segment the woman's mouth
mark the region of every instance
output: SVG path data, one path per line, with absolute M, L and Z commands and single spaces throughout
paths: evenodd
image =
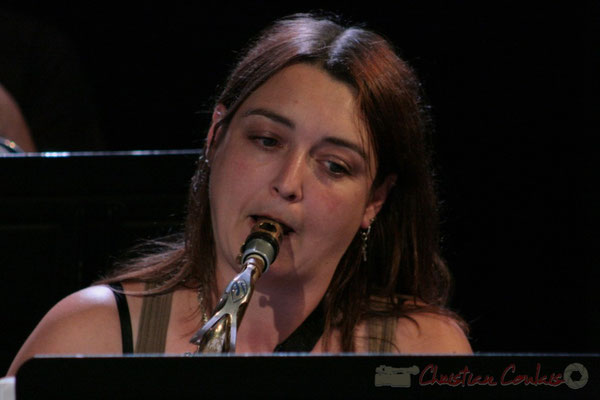
M 285 236 L 291 233 L 294 233 L 294 229 L 293 229 L 280 220 L 276 218 L 270 217 L 272 216 L 258 215 L 252 215 L 250 216 L 254 223 L 256 223 L 259 219 L 264 218 L 272 220 L 276 222 L 282 226 L 283 232 L 284 236 Z

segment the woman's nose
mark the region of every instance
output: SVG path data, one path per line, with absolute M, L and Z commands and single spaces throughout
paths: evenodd
M 272 192 L 291 202 L 296 202 L 302 200 L 303 196 L 303 176 L 305 167 L 303 157 L 298 156 L 288 158 L 283 162 L 272 183 Z

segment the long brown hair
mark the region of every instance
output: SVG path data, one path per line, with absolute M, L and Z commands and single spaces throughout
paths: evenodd
M 223 104 L 227 111 L 214 128 L 225 131 L 233 116 L 248 96 L 277 72 L 292 64 L 307 63 L 318 66 L 335 78 L 352 86 L 356 91 L 360 114 L 377 158 L 373 188 L 380 186 L 387 176 L 396 175 L 396 182 L 371 229 L 367 261 L 363 262 L 360 235 L 356 236 L 340 261 L 323 300 L 328 331 L 340 329 L 343 351 L 353 351 L 353 331 L 359 321 L 375 316 L 408 316 L 407 311 L 428 311 L 450 315 L 460 321 L 458 317 L 446 309 L 452 279 L 440 254 L 439 243 L 437 200 L 432 179 L 430 147 L 428 143 L 429 121 L 418 80 L 406 62 L 399 58 L 390 43 L 381 36 L 368 30 L 355 27 L 345 28 L 331 19 L 314 15 L 298 14 L 278 21 L 261 33 L 248 49 L 232 72 L 215 104 Z M 208 191 L 209 168 L 203 154 L 191 183 L 184 237 L 135 260 L 104 281 L 135 280 L 160 284 L 153 292 L 165 292 L 181 286 L 203 289 L 217 295 L 215 281 L 215 254 Z M 374 304 L 376 299 L 385 299 L 383 308 Z M 414 300 L 407 305 L 400 300 L 407 297 Z

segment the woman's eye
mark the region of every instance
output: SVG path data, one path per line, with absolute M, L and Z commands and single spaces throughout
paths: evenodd
M 277 146 L 278 144 L 278 140 L 274 138 L 270 137 L 262 136 L 258 136 L 251 138 L 259 144 L 264 147 L 268 147 L 268 148 Z
M 335 176 L 350 175 L 350 173 L 349 169 L 342 165 L 342 164 L 330 161 L 326 161 L 326 165 L 329 173 Z

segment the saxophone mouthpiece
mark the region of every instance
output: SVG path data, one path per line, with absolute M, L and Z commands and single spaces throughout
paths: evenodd
M 244 265 L 247 260 L 252 256 L 258 256 L 262 258 L 264 262 L 264 268 L 262 272 L 266 272 L 277 256 L 283 236 L 283 228 L 281 224 L 276 221 L 266 218 L 260 218 L 254 225 L 251 232 L 242 246 L 241 251 L 241 264 Z

